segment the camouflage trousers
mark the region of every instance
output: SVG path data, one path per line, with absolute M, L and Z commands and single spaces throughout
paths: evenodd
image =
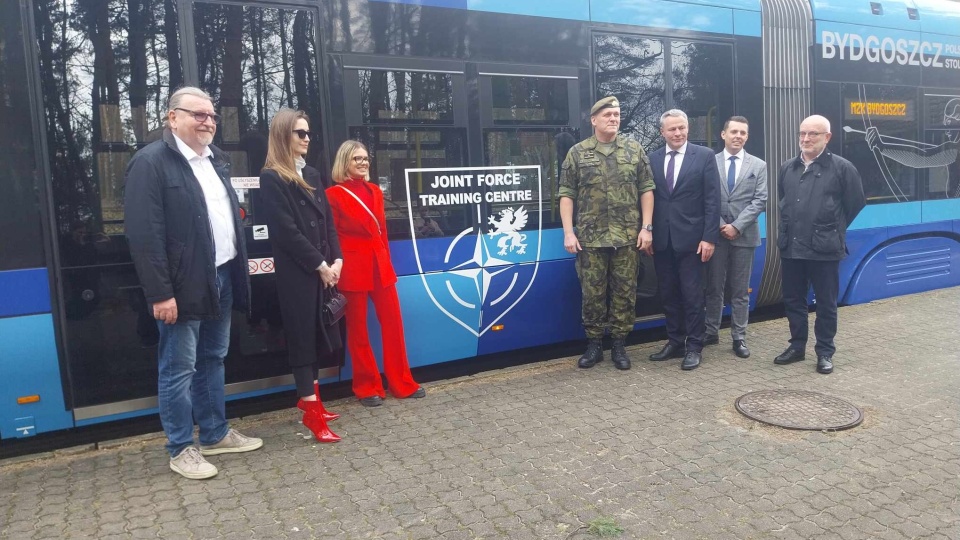
M 632 245 L 616 248 L 584 248 L 577 256 L 576 267 L 582 290 L 582 321 L 587 339 L 601 339 L 607 327 L 612 338 L 624 338 L 633 328 L 636 316 L 635 309 L 639 253 Z

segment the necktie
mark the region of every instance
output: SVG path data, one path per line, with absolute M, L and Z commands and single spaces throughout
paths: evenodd
M 668 189 L 668 193 L 672 193 L 674 189 L 675 185 L 674 172 L 675 161 L 675 157 L 678 152 L 674 151 L 668 152 L 670 156 L 667 167 L 665 178 L 667 182 Z
M 732 193 L 735 187 L 736 171 L 736 162 L 737 156 L 732 156 L 729 158 L 730 164 L 728 170 L 727 177 L 728 193 Z

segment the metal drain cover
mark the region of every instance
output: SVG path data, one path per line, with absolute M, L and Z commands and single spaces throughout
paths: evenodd
M 734 404 L 738 411 L 748 417 L 767 424 L 797 430 L 827 430 L 836 431 L 855 427 L 863 421 L 863 415 L 860 409 L 846 401 L 830 396 L 814 392 L 782 389 L 752 392 L 739 397 Z

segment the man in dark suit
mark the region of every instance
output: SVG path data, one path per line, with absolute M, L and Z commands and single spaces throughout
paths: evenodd
M 741 116 L 732 116 L 725 124 L 721 136 L 726 146 L 716 157 L 718 172 L 725 181 L 720 181 L 720 238 L 713 257 L 707 267 L 705 346 L 718 343 L 724 295 L 728 297 L 731 308 L 731 332 L 733 352 L 740 358 L 747 358 L 751 355 L 745 341 L 749 310 L 749 284 L 756 247 L 760 245 L 760 233 L 757 220 L 766 207 L 768 189 L 766 162 L 746 152 L 744 146 L 749 136 L 748 120 Z
M 668 341 L 661 351 L 650 356 L 653 361 L 682 358 L 682 370 L 693 370 L 700 365 L 705 325 L 703 277 L 704 265 L 711 257 L 719 237 L 719 177 L 714 151 L 688 142 L 688 117 L 682 110 L 671 109 L 660 117 L 660 131 L 668 145 L 649 155 L 656 187 L 653 222 L 653 246 L 655 267 L 666 318 Z

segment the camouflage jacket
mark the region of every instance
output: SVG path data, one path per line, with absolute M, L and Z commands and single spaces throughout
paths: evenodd
M 618 135 L 615 140 L 615 150 L 608 155 L 604 155 L 598 148 L 598 141 L 594 135 L 572 147 L 562 165 L 558 196 L 572 198 L 576 204 L 575 221 L 579 243 L 584 247 L 620 247 L 628 245 L 635 245 L 641 223 L 639 200 L 641 194 L 654 189 L 653 177 L 648 158 L 639 143 L 622 135 Z

